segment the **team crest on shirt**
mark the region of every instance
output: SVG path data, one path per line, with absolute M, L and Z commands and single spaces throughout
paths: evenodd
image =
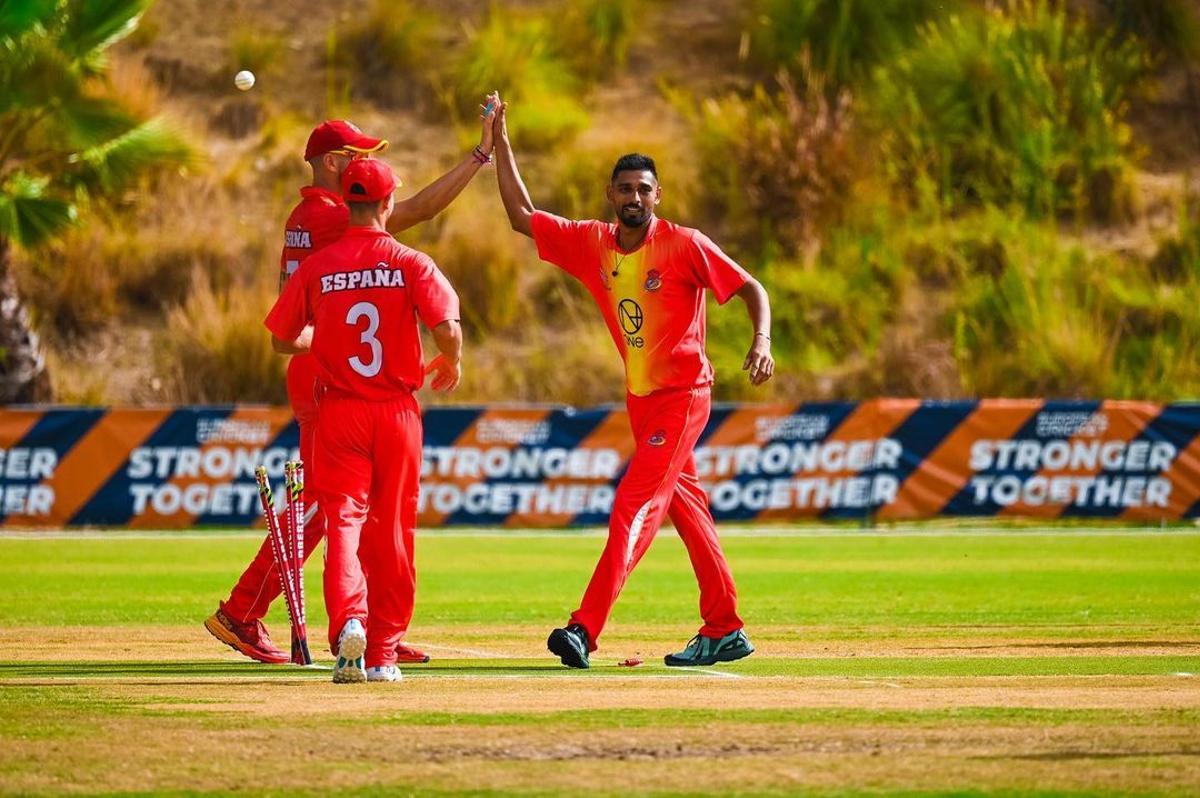
M 648 444 L 652 446 L 661 446 L 665 444 L 666 440 L 666 435 L 665 430 L 659 429 L 654 432 L 647 441 Z
M 652 269 L 647 272 L 644 288 L 647 292 L 657 291 L 662 285 L 662 281 L 660 271 Z

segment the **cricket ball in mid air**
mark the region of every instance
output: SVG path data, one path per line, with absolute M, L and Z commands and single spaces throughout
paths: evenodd
M 255 76 L 250 70 L 240 70 L 235 76 L 234 83 L 237 88 L 242 91 L 247 91 L 255 85 Z

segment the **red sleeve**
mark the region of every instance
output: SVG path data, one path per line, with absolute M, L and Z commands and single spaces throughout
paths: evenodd
M 750 278 L 749 274 L 726 254 L 703 233 L 695 231 L 691 243 L 691 259 L 693 271 L 698 283 L 702 286 L 712 290 L 718 302 L 724 305 Z
M 418 254 L 415 259 L 415 266 L 411 271 L 409 282 L 409 291 L 418 315 L 429 330 L 446 320 L 457 320 L 461 319 L 459 299 L 448 279 L 442 274 L 432 259 L 423 254 Z
M 264 321 L 264 325 L 277 339 L 288 341 L 294 340 L 311 320 L 311 311 L 309 307 L 307 285 L 311 269 L 307 268 L 308 261 L 286 283 L 282 292 Z
M 540 210 L 534 213 L 531 219 L 531 230 L 541 259 L 557 266 L 579 279 L 583 279 L 582 275 L 587 271 L 587 265 L 581 256 L 585 249 L 584 244 L 587 228 L 587 223 L 569 220 Z

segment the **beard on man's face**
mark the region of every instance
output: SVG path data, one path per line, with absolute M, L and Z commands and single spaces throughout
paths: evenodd
M 649 210 L 638 206 L 626 206 L 620 210 L 618 215 L 621 222 L 628 227 L 640 227 L 644 225 L 648 222 L 650 215 Z

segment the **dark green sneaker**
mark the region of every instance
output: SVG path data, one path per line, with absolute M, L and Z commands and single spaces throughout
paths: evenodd
M 667 655 L 664 659 L 666 666 L 708 666 L 720 662 L 734 661 L 750 655 L 755 649 L 741 629 L 719 638 L 695 635 L 682 652 Z
M 562 664 L 572 668 L 585 669 L 590 667 L 588 656 L 589 648 L 589 639 L 587 631 L 581 625 L 571 624 L 566 627 L 554 629 L 549 636 L 547 642 L 548 649 L 560 658 Z

